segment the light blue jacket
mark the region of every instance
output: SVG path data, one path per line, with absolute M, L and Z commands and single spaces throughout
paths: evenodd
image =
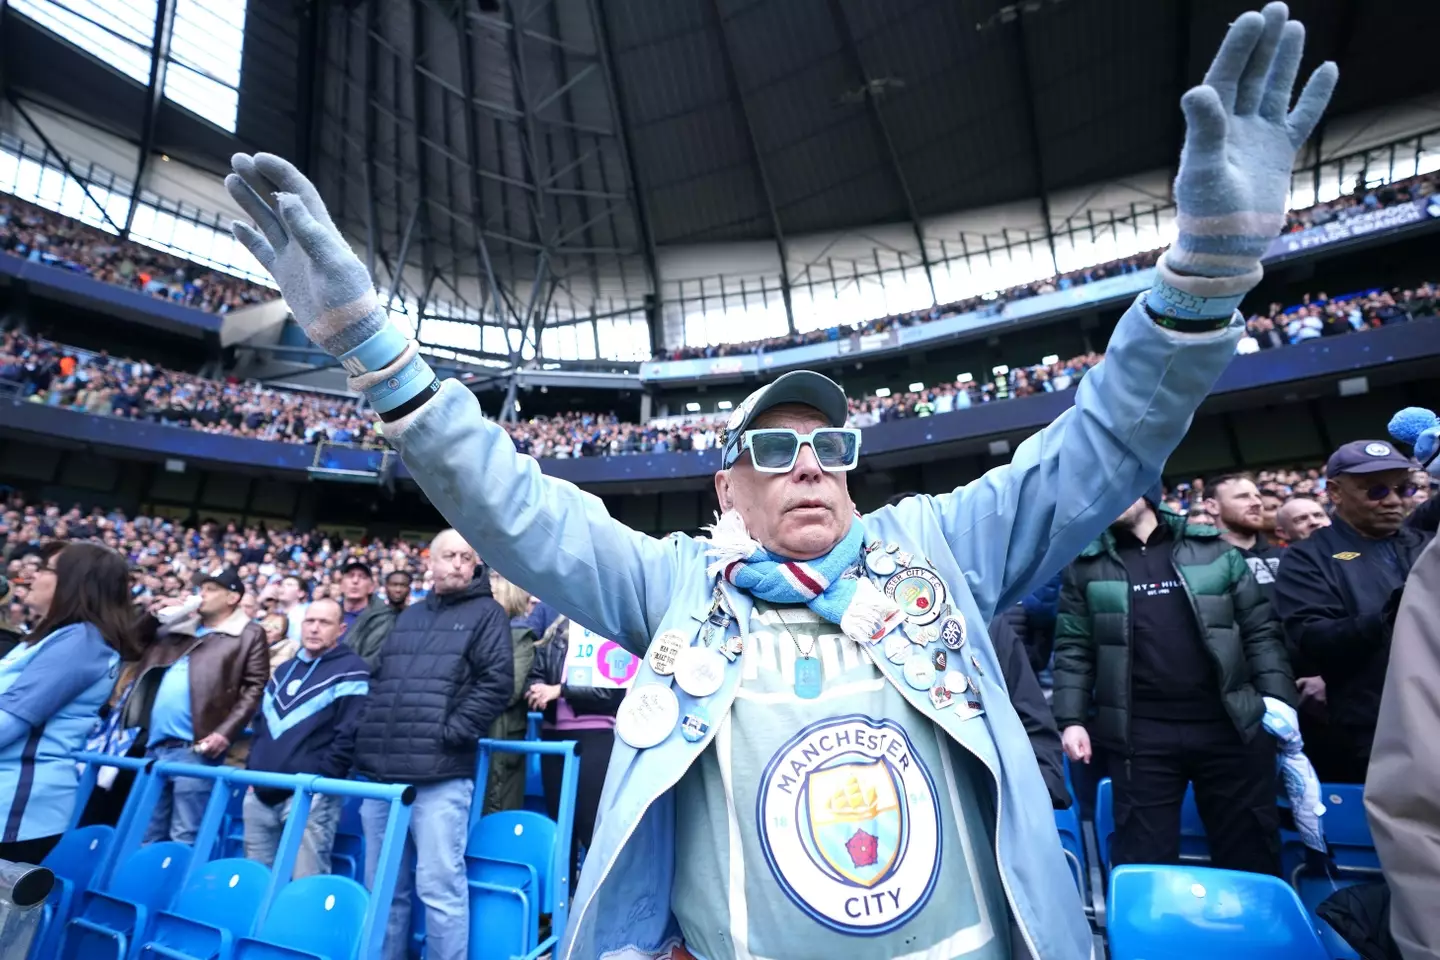
M 873 659 L 895 688 L 990 770 L 997 802 L 996 844 L 1005 893 L 1028 952 L 1041 960 L 1081 960 L 1091 955 L 1091 934 L 1056 832 L 1051 804 L 1023 726 L 1010 705 L 986 627 L 995 610 L 1007 608 L 1061 568 L 1156 481 L 1167 458 L 1187 431 L 1192 415 L 1232 356 L 1242 328 L 1238 313 L 1227 332 L 1181 335 L 1155 326 L 1138 302 L 1124 314 L 1103 361 L 1077 388 L 1074 408 L 1017 447 L 1011 462 L 946 495 L 913 497 L 864 517 L 867 534 L 931 561 L 966 620 L 970 651 L 980 656 L 984 719 L 961 720 L 956 710 L 936 710 L 883 655 Z M 706 571 L 705 544 L 679 533 L 659 540 L 627 528 L 607 514 L 600 499 L 542 473 L 533 458 L 517 455 L 504 430 L 484 418 L 473 393 L 450 380 L 418 413 L 387 430 L 408 467 L 436 507 L 496 570 L 576 621 L 643 657 L 653 636 L 675 627 L 693 634 L 709 608 L 715 581 Z M 713 733 L 694 744 L 675 733 L 659 746 L 639 752 L 617 740 L 601 801 L 599 819 L 558 957 L 579 959 L 660 957 L 680 938 L 669 904 L 675 861 L 673 787 L 706 747 L 735 696 L 741 673 L 736 666 L 707 705 Z M 751 603 L 731 590 L 738 622 L 748 624 Z M 658 679 L 643 662 L 636 684 Z

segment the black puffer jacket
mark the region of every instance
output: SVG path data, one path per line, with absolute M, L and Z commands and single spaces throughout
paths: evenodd
M 355 767 L 358 773 L 375 780 L 419 784 L 475 775 L 477 741 L 508 705 L 515 690 L 509 617 L 491 595 L 488 576 L 482 573 L 466 589 L 448 594 L 432 594 L 401 613 L 383 646 L 370 682 L 369 705 L 358 730 Z

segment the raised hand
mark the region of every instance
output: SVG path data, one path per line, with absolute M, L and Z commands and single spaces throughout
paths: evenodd
M 238 220 L 232 223 L 233 234 L 274 278 L 297 321 L 316 344 L 337 357 L 364 343 L 387 323 L 366 268 L 344 240 L 312 183 L 285 159 L 264 152 L 253 156 L 235 153 L 225 185 L 232 198 L 254 221 L 255 227 Z
M 1294 158 L 1322 115 L 1339 77 L 1335 64 L 1327 62 L 1314 71 L 1292 110 L 1290 102 L 1304 47 L 1304 27 L 1297 21 L 1290 21 L 1286 4 L 1272 1 L 1260 13 L 1246 12 L 1232 24 L 1201 85 L 1189 90 L 1180 100 L 1188 127 L 1175 187 L 1179 239 L 1166 255 L 1165 265 L 1178 274 L 1211 278 L 1232 278 L 1246 290 L 1260 279 L 1259 258 L 1283 226 Z

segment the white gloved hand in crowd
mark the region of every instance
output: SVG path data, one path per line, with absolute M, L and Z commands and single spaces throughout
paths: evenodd
M 1262 722 L 1265 730 L 1279 741 L 1280 748 L 1279 771 L 1291 806 L 1292 814 L 1297 830 L 1306 846 L 1324 854 L 1326 849 L 1321 818 L 1326 810 L 1321 800 L 1319 777 L 1305 754 L 1296 711 L 1287 704 L 1273 697 L 1263 697 L 1266 710 Z

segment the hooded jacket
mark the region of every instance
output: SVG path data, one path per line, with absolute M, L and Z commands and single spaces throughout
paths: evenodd
M 985 711 L 969 717 L 932 705 L 876 647 L 865 648 L 881 676 L 915 711 L 908 720 L 964 755 L 956 762 L 977 763 L 995 803 L 987 817 L 1009 913 L 1018 930 L 1011 941 L 1037 960 L 1085 960 L 1093 955 L 1093 936 L 1055 828 L 1053 809 L 1022 723 L 1010 706 L 986 627 L 996 611 L 1008 608 L 1064 566 L 1152 483 L 1188 428 L 1192 414 L 1230 360 L 1244 325 L 1237 313 L 1227 330 L 1201 335 L 1172 333 L 1152 322 L 1138 297 L 1117 326 L 1104 359 L 1074 390 L 1074 407 L 1016 448 L 1011 462 L 946 495 L 913 497 L 861 517 L 868 537 L 930 561 L 966 631 Z M 472 391 L 448 380 L 418 411 L 386 425 L 386 434 L 431 502 L 505 577 L 641 659 L 632 690 L 667 682 L 644 659 L 654 640 L 670 629 L 694 639 L 720 587 L 743 634 L 751 632 L 752 600 L 748 594 L 718 583 L 703 541 L 677 534 L 660 540 L 630 529 L 607 514 L 602 499 L 542 472 L 536 460 L 519 454 L 501 426 L 485 418 Z M 597 824 L 555 960 L 635 960 L 673 955 L 681 938 L 670 895 L 677 868 L 675 786 L 713 741 L 739 691 L 739 662 L 725 668 L 721 688 L 700 703 L 711 718 L 710 732 L 692 743 L 676 729 L 651 749 L 637 750 L 618 740 L 611 756 Z M 384 684 L 404 613 L 382 659 L 380 685 Z M 798 956 L 807 931 L 799 926 L 788 933 Z
M 378 662 L 382 645 L 388 637 L 398 615 L 397 609 L 378 597 L 372 596 L 366 608 L 345 633 L 344 641 L 352 651 L 363 659 L 369 669 L 374 669 Z
M 398 783 L 421 784 L 476 776 L 477 743 L 508 705 L 514 693 L 514 672 L 509 618 L 492 595 L 488 577 L 482 574 L 461 590 L 446 594 L 432 593 L 399 614 L 370 679 L 370 702 L 358 729 L 355 769 L 370 779 Z
M 1265 708 L 1261 697 L 1271 696 L 1293 706 L 1298 697 L 1277 622 L 1244 557 L 1212 527 L 1187 524 L 1181 516 L 1159 508 L 1158 522 L 1168 525 L 1173 542 L 1173 562 L 1217 676 L 1223 709 L 1247 743 L 1258 734 Z M 1088 722 L 1092 703 L 1096 711 L 1090 734 L 1112 749 L 1128 750 L 1132 696 L 1132 620 L 1129 575 L 1117 551 L 1114 534 L 1108 529 L 1085 548 L 1067 571 L 1060 603 L 1055 652 L 1053 711 L 1059 728 Z

